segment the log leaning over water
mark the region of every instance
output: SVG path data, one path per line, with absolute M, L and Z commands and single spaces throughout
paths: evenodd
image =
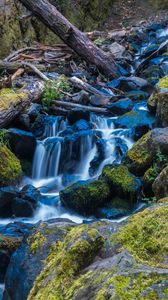
M 93 43 L 91 42 L 89 38 L 76 27 L 69 22 L 56 8 L 56 7 L 51 4 L 46 0 L 40 0 L 36 1 L 32 0 L 19 0 L 24 5 L 38 18 L 49 28 L 57 35 L 72 49 L 83 59 L 89 63 L 96 65 L 99 70 L 103 73 L 110 78 L 116 78 L 120 76 L 120 71 L 114 61 L 110 59 L 106 54 Z

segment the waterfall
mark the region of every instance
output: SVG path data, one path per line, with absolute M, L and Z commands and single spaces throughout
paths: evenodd
M 116 159 L 116 137 L 120 137 L 126 144 L 129 149 L 132 144 L 130 140 L 125 137 L 125 129 L 115 130 L 113 122 L 114 118 L 109 118 L 91 114 L 90 119 L 90 123 L 93 125 L 91 130 L 86 130 L 75 132 L 73 132 L 71 127 L 70 135 L 63 134 L 70 129 L 69 122 L 61 117 L 49 117 L 49 122 L 46 124 L 44 132 L 44 140 L 38 142 L 34 157 L 32 177 L 37 187 L 37 180 L 44 184 L 45 180 L 47 185 L 49 179 L 59 179 L 60 184 L 58 190 L 64 186 L 63 180 L 66 173 L 67 174 L 72 177 L 70 183 L 71 183 L 77 180 L 86 180 L 92 177 L 90 174 L 90 168 L 93 161 L 97 159 L 96 169 L 94 171 L 94 177 L 98 177 L 105 165 L 110 164 Z M 103 159 L 98 157 L 98 150 L 96 142 L 100 138 L 103 140 L 105 144 Z

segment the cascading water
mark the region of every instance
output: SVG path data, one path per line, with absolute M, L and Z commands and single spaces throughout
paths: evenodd
M 39 188 L 42 194 L 44 200 L 36 214 L 34 220 L 44 219 L 43 220 L 55 217 L 67 217 L 77 222 L 84 220 L 81 216 L 74 216 L 66 211 L 61 206 L 59 202 L 59 191 L 63 189 L 67 186 L 79 180 L 87 180 L 93 178 L 97 178 L 101 173 L 104 166 L 113 162 L 118 159 L 117 148 L 117 142 L 119 141 L 121 145 L 123 145 L 125 153 L 132 145 L 128 130 L 122 129 L 115 129 L 113 123 L 114 118 L 109 118 L 92 114 L 91 114 L 90 119 L 91 129 L 73 131 L 67 120 L 61 117 L 52 117 L 52 121 L 48 122 L 44 131 L 44 139 L 39 141 L 38 142 L 34 158 L 33 167 L 32 180 L 28 182 Z M 103 156 L 99 157 L 98 140 L 103 141 L 102 148 Z M 98 164 L 94 165 L 95 159 Z M 121 148 L 119 152 L 123 152 Z

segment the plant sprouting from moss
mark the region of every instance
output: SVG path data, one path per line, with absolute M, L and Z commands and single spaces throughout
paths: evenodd
M 55 99 L 61 99 L 66 95 L 63 93 L 68 92 L 71 90 L 70 83 L 69 83 L 67 78 L 63 75 L 56 80 L 52 81 L 48 81 L 45 85 L 45 87 L 42 99 L 42 103 L 45 109 L 48 109 L 51 105 L 52 101 Z

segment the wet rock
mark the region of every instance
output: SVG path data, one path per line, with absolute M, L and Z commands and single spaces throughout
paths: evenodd
M 81 119 L 75 123 L 73 127 L 75 131 L 88 130 L 90 129 L 90 125 L 86 120 L 82 119 Z
M 20 246 L 22 239 L 22 238 L 15 236 L 4 236 L 0 234 L 0 283 L 3 283 L 5 278 L 6 271 L 9 264 L 12 253 Z
M 6 145 L 4 145 L 0 144 L 0 185 L 7 185 L 14 181 L 19 180 L 22 174 L 22 170 L 20 162 L 17 158 Z
M 153 91 L 153 87 L 150 85 L 148 81 L 142 78 L 134 76 L 130 76 L 132 77 L 121 77 L 118 79 L 113 80 L 110 84 L 109 82 L 108 85 L 113 86 L 111 87 L 117 88 L 123 91 L 128 92 L 132 91 L 141 90 L 142 95 L 143 93 L 143 91 L 148 92 L 150 92 L 149 93 Z
M 120 100 L 109 105 L 107 107 L 110 112 L 115 115 L 121 115 L 126 113 L 132 110 L 133 106 L 133 101 L 128 98 L 122 98 L 124 99 L 120 99 Z
M 39 275 L 44 265 L 45 260 L 51 252 L 52 247 L 55 247 L 57 242 L 61 242 L 69 229 L 75 225 L 69 221 L 63 219 L 57 222 L 58 221 L 52 221 L 48 223 L 41 223 L 30 232 L 29 237 L 25 238 L 21 246 L 13 255 L 10 262 L 5 279 L 5 283 L 6 289 L 4 299 L 10 299 L 14 300 L 23 299 L 27 299 L 29 293 L 37 276 Z
M 21 114 L 18 119 L 19 123 L 20 125 L 21 123 L 21 128 L 24 130 L 29 130 L 30 126 L 30 119 L 28 115 L 26 114 Z
M 7 135 L 9 142 L 10 147 L 15 154 L 17 156 L 21 159 L 27 159 L 31 161 L 33 159 L 37 143 L 35 138 L 31 132 L 21 130 L 13 128 L 12 128 L 7 131 Z
M 93 106 L 97 106 L 100 107 L 98 106 L 102 107 L 100 106 L 104 107 L 107 106 L 110 102 L 110 97 L 108 97 L 105 95 L 99 96 L 101 95 L 94 95 L 90 97 L 90 102 Z
M 93 143 L 95 138 L 92 130 L 82 130 L 70 135 L 65 137 L 61 143 L 61 151 L 59 173 L 62 174 L 66 172 L 73 173 L 80 167 L 78 162 L 83 162 L 82 160 L 87 152 L 92 149 Z
M 30 108 L 28 109 L 27 114 L 32 122 L 33 121 L 34 121 L 37 116 L 38 118 L 38 115 L 42 112 L 43 108 L 42 105 L 36 103 L 32 103 L 34 104 L 31 104 Z
M 116 58 L 122 58 L 124 54 L 126 49 L 125 48 L 125 47 L 121 45 L 116 42 L 112 43 L 108 48 L 108 49 L 112 55 Z
M 156 111 L 157 120 L 158 126 L 164 127 L 168 126 L 168 85 L 168 76 L 164 77 L 159 81 L 159 82 L 157 86 L 157 91 L 155 91 L 149 99 L 148 102 L 148 106 L 151 111 L 154 112 Z
M 130 214 L 130 210 L 127 208 L 122 208 L 121 199 L 120 202 L 119 200 L 121 208 L 117 208 L 113 206 L 115 206 L 114 203 L 110 203 L 109 205 L 104 207 L 100 209 L 96 212 L 96 216 L 99 218 L 102 218 L 110 220 L 111 219 L 118 219 Z
M 130 98 L 131 100 L 136 101 L 144 100 L 149 99 L 147 98 L 151 95 L 147 92 L 146 92 L 139 90 L 135 90 L 128 92 L 126 95 L 126 97 Z
M 142 76 L 146 78 L 146 79 L 150 84 L 154 86 L 158 83 L 159 79 L 163 77 L 164 75 L 164 73 L 162 69 L 159 65 L 152 65 L 147 68 L 142 72 Z
M 15 188 L 8 187 L 2 188 L 0 190 L 0 217 L 3 218 L 7 218 L 15 216 L 16 217 L 31 217 L 34 213 L 34 212 L 38 205 L 38 201 L 40 196 L 40 194 L 37 190 L 37 189 L 32 186 L 26 186 L 20 191 Z
M 100 138 L 99 138 L 96 140 L 97 152 L 95 156 L 91 162 L 90 163 L 89 174 L 91 177 L 96 176 L 96 174 L 102 162 L 105 158 L 106 154 L 106 143 L 104 139 Z
M 96 209 L 109 201 L 110 195 L 110 191 L 108 185 L 104 182 L 100 180 L 98 180 L 93 182 L 87 181 L 80 181 L 60 192 L 60 199 L 62 204 L 67 207 L 74 210 L 75 211 L 84 215 L 90 215 L 94 214 Z
M 165 167 L 155 180 L 152 186 L 153 191 L 156 198 L 159 199 L 163 198 L 168 197 L 168 167 Z
M 35 282 L 33 287 L 29 295 L 30 300 L 44 299 L 49 298 L 54 296 L 55 298 L 84 299 L 89 300 L 91 296 L 93 299 L 106 298 L 126 299 L 143 298 L 149 299 L 152 298 L 166 298 L 168 290 L 167 272 L 167 220 L 168 208 L 166 203 L 161 205 L 157 205 L 152 208 L 147 209 L 130 218 L 126 224 L 122 223 L 120 224 L 102 221 L 96 222 L 86 225 L 81 225 L 71 229 L 59 244 L 56 249 L 52 250 L 52 253 L 45 262 L 45 266 Z M 71 279 L 69 282 L 69 274 L 71 274 Z M 14 289 L 17 290 L 17 284 Z M 63 286 L 62 282 L 66 282 Z
M 133 137 L 133 138 L 137 140 L 138 139 L 144 134 L 154 127 L 155 122 L 155 118 L 152 116 L 146 111 L 141 110 L 139 111 L 132 111 L 127 113 L 115 120 L 114 121 L 114 125 L 118 128 L 127 128 L 130 130 Z
M 70 125 L 72 125 L 81 119 L 83 119 L 87 121 L 91 120 L 90 119 L 90 113 L 88 111 L 84 111 L 79 109 L 73 109 L 69 111 L 67 117 Z
M 113 205 L 113 207 L 128 208 L 133 208 L 134 206 L 137 202 L 140 195 L 141 187 L 141 181 L 132 174 L 131 174 L 126 166 L 122 165 L 120 166 L 113 167 L 109 166 L 106 166 L 103 170 L 101 178 L 103 178 L 108 184 L 110 188 L 112 194 L 111 197 L 111 202 Z M 125 205 L 123 205 L 123 202 L 125 202 Z

